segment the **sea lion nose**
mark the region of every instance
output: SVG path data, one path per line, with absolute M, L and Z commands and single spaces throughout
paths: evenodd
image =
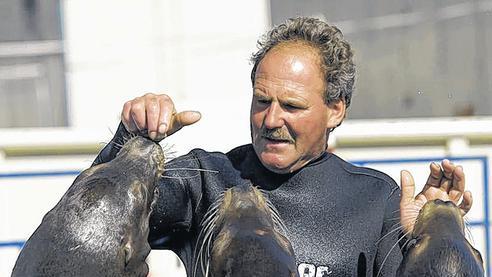
M 151 149 L 156 146 L 156 143 L 149 139 L 143 137 L 139 137 L 139 141 L 138 142 L 140 147 L 144 148 L 145 149 Z
M 139 136 L 140 137 L 136 137 L 133 146 L 134 146 L 134 150 L 143 154 L 149 154 L 155 152 L 161 152 L 158 150 L 162 148 L 155 142 L 147 138 Z
M 454 206 L 456 205 L 451 201 L 444 201 L 440 199 L 435 199 L 434 202 L 436 205 Z
M 252 209 L 256 208 L 256 204 L 252 201 L 248 199 L 243 199 L 238 201 L 237 202 L 237 207 L 240 209 L 246 210 L 247 209 Z
M 446 202 L 440 199 L 435 199 L 434 202 L 435 204 L 440 205 L 445 205 L 446 203 Z
M 450 206 L 455 206 L 455 204 L 451 201 L 445 201 L 445 205 Z

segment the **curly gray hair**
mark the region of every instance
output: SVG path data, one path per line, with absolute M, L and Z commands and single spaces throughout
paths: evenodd
M 343 37 L 343 35 L 339 29 L 315 18 L 304 17 L 290 18 L 284 23 L 276 26 L 265 35 L 258 42 L 258 51 L 252 55 L 251 60 L 254 65 L 251 74 L 251 80 L 254 86 L 255 75 L 258 65 L 268 51 L 277 45 L 283 42 L 296 41 L 302 41 L 307 43 L 317 49 L 322 59 L 321 66 L 324 72 L 324 77 L 326 82 L 325 101 L 326 104 L 339 100 L 344 100 L 347 108 L 349 107 L 351 100 L 355 78 L 355 65 L 353 61 L 353 52 L 349 43 Z

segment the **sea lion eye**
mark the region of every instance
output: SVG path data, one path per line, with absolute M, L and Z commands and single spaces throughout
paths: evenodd
M 417 244 L 418 240 L 415 238 L 411 238 L 413 239 L 410 239 L 407 243 L 405 247 L 405 252 L 409 251 L 412 248 Z

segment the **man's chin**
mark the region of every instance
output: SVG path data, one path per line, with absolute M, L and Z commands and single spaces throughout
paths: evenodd
M 284 160 L 280 159 L 279 155 L 278 154 L 266 153 L 261 153 L 259 156 L 262 163 L 267 169 L 273 172 L 280 174 L 284 174 L 292 172 L 292 170 L 293 164 L 289 163 Z

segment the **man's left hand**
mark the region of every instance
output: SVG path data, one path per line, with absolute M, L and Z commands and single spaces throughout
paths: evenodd
M 438 199 L 445 201 L 452 201 L 458 206 L 463 217 L 471 209 L 472 203 L 472 196 L 470 191 L 465 191 L 465 178 L 462 166 L 456 166 L 445 158 L 440 165 L 436 163 L 431 163 L 430 168 L 430 173 L 426 183 L 423 189 L 418 195 L 414 197 L 415 193 L 415 183 L 412 175 L 406 170 L 401 171 L 401 182 L 400 221 L 405 234 L 410 234 L 413 230 L 417 216 L 420 210 L 427 201 Z

